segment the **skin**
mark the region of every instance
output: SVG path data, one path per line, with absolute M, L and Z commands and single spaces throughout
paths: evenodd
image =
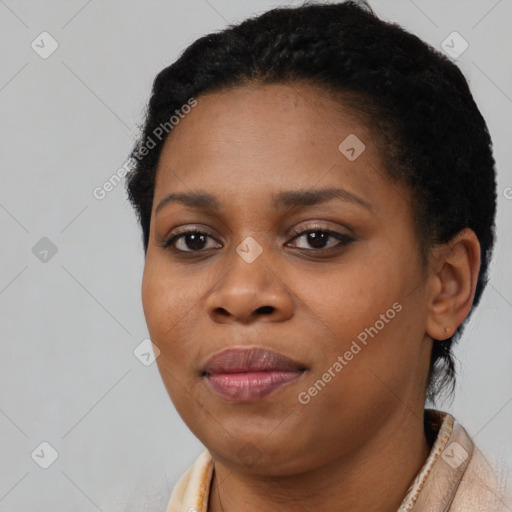
M 429 452 L 423 426 L 426 380 L 433 339 L 446 339 L 466 317 L 472 304 L 480 262 L 479 242 L 471 230 L 464 230 L 452 242 L 433 249 L 427 268 L 422 268 L 412 214 L 410 191 L 386 177 L 377 148 L 376 137 L 361 119 L 316 87 L 296 83 L 285 85 L 244 86 L 198 96 L 198 105 L 173 129 L 164 146 L 158 167 L 149 240 L 142 285 L 143 307 L 151 339 L 161 352 L 156 361 L 169 396 L 185 423 L 210 452 L 216 461 L 208 512 L 296 510 L 396 511 Z M 231 403 L 216 396 L 201 376 L 201 367 L 216 351 L 233 346 L 261 346 L 275 350 L 304 364 L 309 369 L 296 381 L 253 403 Z M 307 390 L 347 351 L 363 330 L 374 325 L 397 302 L 403 307 L 308 404 L 299 403 L 298 394 Z M 312 206 L 273 210 L 271 194 L 302 188 L 319 190 L 332 187 L 344 188 L 370 204 L 371 209 L 338 198 Z M 168 193 L 201 191 L 216 195 L 222 206 L 218 213 L 199 210 L 173 201 L 156 213 L 156 206 Z M 174 246 L 187 253 L 176 253 L 159 245 L 179 228 L 198 228 L 210 236 L 200 248 L 182 237 Z M 312 245 L 306 234 L 289 236 L 294 227 L 304 231 L 310 227 L 352 236 L 353 241 L 333 250 L 340 240 L 330 237 L 323 245 Z M 367 147 L 355 161 L 349 161 L 337 147 L 350 134 L 355 134 Z M 262 247 L 262 254 L 249 264 L 235 250 L 250 235 Z M 250 464 L 241 456 L 251 454 Z

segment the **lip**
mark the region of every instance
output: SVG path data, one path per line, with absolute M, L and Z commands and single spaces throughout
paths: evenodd
M 290 358 L 278 352 L 260 347 L 252 348 L 229 348 L 221 351 L 209 359 L 202 369 L 202 376 L 208 383 L 211 389 L 222 398 L 231 402 L 250 402 L 258 400 L 283 387 L 299 378 L 308 369 L 305 365 Z

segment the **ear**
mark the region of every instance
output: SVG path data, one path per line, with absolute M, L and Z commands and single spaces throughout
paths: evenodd
M 433 269 L 430 279 L 430 290 L 426 328 L 426 332 L 433 340 L 443 340 L 451 337 L 457 328 L 468 315 L 472 305 L 479 273 L 481 256 L 480 245 L 475 233 L 471 229 L 466 228 L 453 237 L 449 242 L 436 247 L 433 259 Z

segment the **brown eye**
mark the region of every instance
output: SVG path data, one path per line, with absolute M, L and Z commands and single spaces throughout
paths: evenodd
M 190 230 L 173 235 L 164 242 L 162 246 L 164 248 L 168 248 L 170 247 L 177 251 L 184 252 L 198 252 L 210 247 L 206 247 L 208 239 L 214 239 L 209 234 L 198 230 Z M 181 244 L 181 247 L 177 246 Z
M 330 249 L 332 248 L 346 245 L 354 240 L 352 237 L 347 235 L 330 230 L 324 229 L 316 228 L 303 231 L 292 239 L 295 240 L 302 238 L 309 247 L 297 247 L 300 249 L 312 250 L 313 251 L 317 250 Z M 328 245 L 330 240 L 339 240 L 335 242 Z

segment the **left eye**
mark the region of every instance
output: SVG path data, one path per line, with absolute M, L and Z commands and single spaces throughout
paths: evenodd
M 327 242 L 331 239 L 337 239 L 339 242 L 327 247 L 328 249 L 334 247 L 345 245 L 353 241 L 352 237 L 334 231 L 322 229 L 310 229 L 300 233 L 291 240 L 293 240 L 305 237 L 305 241 L 314 247 L 311 249 L 307 247 L 298 247 L 302 249 L 315 250 L 324 249 Z

